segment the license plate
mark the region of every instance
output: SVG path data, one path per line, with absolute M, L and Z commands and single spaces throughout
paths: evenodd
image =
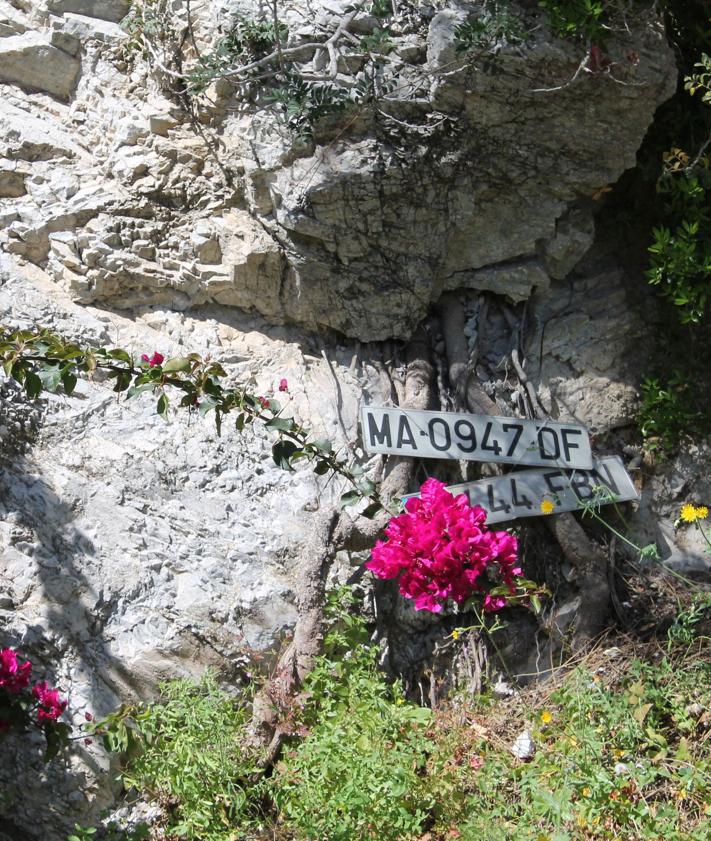
M 362 435 L 366 451 L 372 453 L 395 454 L 420 458 L 455 459 L 568 468 L 592 469 L 592 454 L 587 430 L 581 425 L 551 421 L 529 420 L 458 413 L 449 413 L 364 406 L 361 414 Z
M 593 501 L 602 504 L 640 499 L 639 494 L 619 458 L 610 456 L 595 459 L 592 470 L 565 471 L 556 469 L 546 470 L 527 470 L 473 482 L 447 486 L 447 490 L 454 495 L 465 493 L 471 505 L 479 505 L 487 511 L 486 521 L 488 525 L 518 518 L 560 513 L 576 510 Z M 411 494 L 403 499 L 419 495 Z

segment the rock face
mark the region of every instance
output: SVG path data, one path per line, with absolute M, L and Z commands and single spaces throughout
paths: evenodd
M 456 290 L 469 315 L 466 330 L 476 369 L 504 414 L 518 398 L 502 366 L 522 330 L 528 373 L 554 417 L 581 421 L 607 443 L 631 420 L 644 361 L 644 311 L 619 268 L 585 258 L 594 238 L 594 194 L 630 166 L 656 106 L 673 91 L 675 71 L 658 22 L 640 15 L 629 33 L 609 45 L 615 72 L 587 72 L 583 48 L 551 38 L 530 10 L 530 41 L 465 57 L 457 48 L 457 27 L 479 4 L 442 3 L 403 13 L 395 22 L 384 80 L 390 93 L 365 109 L 354 105 L 315 124 L 312 138 L 294 137 L 258 90 L 242 100 L 224 84 L 213 85 L 190 119 L 176 94 L 164 53 L 150 66 L 119 22 L 129 7 L 123 0 L 52 0 L 11 3 L 0 0 L 0 324 L 42 324 L 86 343 L 123 345 L 135 353 L 197 351 L 219 357 L 234 379 L 268 395 L 284 376 L 289 380 L 288 410 L 372 468 L 359 445 L 357 419 L 361 402 L 387 403 L 403 388 L 398 340 L 410 335 L 445 291 Z M 67 692 L 77 722 L 88 708 L 100 716 L 128 698 L 151 696 L 161 678 L 194 674 L 213 664 L 231 678 L 248 670 L 249 651 L 266 651 L 294 623 L 294 567 L 316 511 L 344 490 L 301 469 L 289 475 L 271 464 L 271 438 L 255 430 L 216 437 L 207 419 L 178 416 L 160 422 L 149 397 L 122 402 L 98 378 L 70 400 L 55 396 L 31 405 L 10 382 L 0 382 L 0 644 L 20 645 Z M 65 767 L 46 769 L 20 745 L 0 769 L 0 786 L 10 791 L 10 805 L 0 805 L 0 836 L 62 841 L 75 822 L 87 824 L 111 797 L 103 753 L 80 744 Z M 350 0 L 278 4 L 290 33 L 284 49 L 321 40 L 349 15 Z M 191 24 L 204 50 L 236 12 L 253 19 L 262 14 L 254 0 L 213 0 L 192 6 Z M 361 11 L 352 20 L 335 82 L 348 88 L 365 81 L 361 38 L 372 37 L 379 20 Z M 683 483 L 672 468 L 662 481 L 669 552 L 680 564 L 700 547 L 675 544 L 670 523 L 675 503 L 687 491 L 705 492 L 707 485 Z M 304 73 L 324 73 L 326 53 L 308 48 L 300 65 Z M 187 31 L 186 3 L 170 3 L 178 36 Z M 446 366 L 434 337 L 440 381 Z M 647 535 L 651 516 L 635 525 Z M 645 495 L 643 511 L 657 511 Z
M 64 99 L 68 98 L 73 91 L 79 72 L 80 66 L 77 60 L 48 43 L 42 34 L 31 32 L 0 39 L 0 82 L 17 84 L 27 89 L 43 91 Z
M 1 78 L 67 98 L 73 89 L 80 59 L 84 71 L 70 109 L 42 104 L 8 86 L 0 113 L 51 137 L 69 134 L 78 150 L 69 162 L 61 145 L 24 193 L 3 208 L 8 228 L 0 247 L 44 266 L 77 301 L 122 307 L 159 306 L 184 311 L 213 302 L 259 313 L 273 323 L 295 322 L 309 329 L 328 329 L 366 341 L 407 337 L 444 290 L 489 290 L 518 302 L 567 273 L 591 245 L 591 196 L 634 164 L 634 154 L 655 109 L 673 90 L 676 69 L 657 20 L 641 15 L 633 29 L 609 45 L 615 73 L 592 73 L 579 46 L 549 38 L 535 14 L 525 20 L 533 33 L 525 44 L 461 56 L 456 28 L 476 6 L 454 3 L 431 18 L 410 12 L 395 19 L 383 82 L 390 93 L 374 105 L 354 106 L 315 125 L 313 140 L 298 139 L 258 95 L 239 100 L 223 84 L 200 106 L 201 131 L 194 133 L 180 104 L 156 84 L 134 50 L 122 53 L 125 34 L 116 24 L 128 4 L 95 0 L 51 0 L 38 10 L 40 25 L 51 26 L 53 48 L 42 30 L 0 38 Z M 297 2 L 281 12 L 289 33 L 284 50 L 311 43 L 349 17 L 346 2 L 322 3 L 305 15 Z M 368 70 L 357 39 L 371 35 L 379 21 L 364 12 L 352 18 L 350 46 L 342 46 L 335 83 L 344 91 L 364 83 Z M 212 42 L 235 13 L 255 20 L 261 13 L 252 3 L 207 3 L 190 21 L 199 38 Z M 322 71 L 323 53 L 306 47 L 300 69 L 306 74 Z M 187 25 L 186 8 L 178 2 L 170 23 L 177 32 Z
M 0 382 L 0 646 L 17 645 L 35 661 L 36 671 L 55 681 L 69 697 L 73 722 L 79 725 L 87 708 L 100 717 L 128 698 L 154 696 L 161 679 L 200 674 L 211 665 L 233 680 L 265 667 L 251 658 L 271 647 L 294 625 L 294 568 L 310 528 L 314 510 L 333 501 L 346 488 L 316 479 L 308 468 L 289 474 L 272 464 L 270 437 L 261 429 L 237 434 L 231 426 L 219 439 L 210 420 L 176 414 L 168 424 L 157 422 L 153 398 L 133 403 L 117 402 L 107 383 L 81 383 L 71 403 L 56 397 L 31 405 L 11 382 Z M 267 339 L 263 321 L 227 318 L 220 308 L 204 309 L 194 317 L 156 310 L 137 321 L 74 305 L 43 272 L 22 270 L 6 259 L 0 265 L 0 314 L 15 324 L 42 323 L 85 342 L 120 343 L 139 352 L 158 350 L 169 356 L 188 349 L 219 356 L 239 382 L 253 380 L 256 393 L 274 394 L 282 376 L 290 382 L 290 394 L 278 394 L 288 412 L 307 420 L 340 447 L 351 441 L 364 388 L 381 402 L 387 396 L 374 367 L 380 353 L 352 369 L 354 348 L 324 347 L 329 365 L 309 336 L 277 332 Z M 47 769 L 25 742 L 2 746 L 10 760 L 0 762 L 0 788 L 10 798 L 0 806 L 0 830 L 34 826 L 37 813 L 44 815 L 39 837 L 63 841 L 75 822 L 88 823 L 111 798 L 106 753 L 78 744 L 65 770 L 59 761 Z

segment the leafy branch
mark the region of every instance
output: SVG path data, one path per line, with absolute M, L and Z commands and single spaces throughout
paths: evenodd
M 223 383 L 228 374 L 219 363 L 196 353 L 166 359 L 159 354 L 134 359 L 127 350 L 120 348 L 90 348 L 77 345 L 48 330 L 12 330 L 0 326 L 0 365 L 6 375 L 21 384 L 30 399 L 36 399 L 45 390 L 53 393 L 62 390 L 68 397 L 73 394 L 79 377 L 93 378 L 97 371 L 102 371 L 113 384 L 113 391 L 129 398 L 148 393 L 157 398 L 155 406 L 158 415 L 167 419 L 171 398 L 182 408 L 204 416 L 213 411 L 216 430 L 220 435 L 225 415 L 235 416 L 235 429 L 240 432 L 254 422 L 261 423 L 278 437 L 271 449 L 274 462 L 283 469 L 292 470 L 295 463 L 305 459 L 311 464 L 316 475 L 333 474 L 346 479 L 352 487 L 340 497 L 341 509 L 365 499 L 371 500 L 361 515 L 371 518 L 386 507 L 373 482 L 365 476 L 362 468 L 348 465 L 338 454 L 329 440 L 312 438 L 311 431 L 291 417 L 285 417 L 279 400 L 252 395 L 243 387 L 228 387 Z

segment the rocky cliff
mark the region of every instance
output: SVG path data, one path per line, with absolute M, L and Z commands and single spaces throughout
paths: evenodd
M 650 12 L 613 36 L 599 67 L 581 45 L 553 38 L 534 3 L 519 4 L 527 38 L 492 37 L 472 53 L 460 50 L 461 25 L 477 12 L 477 3 L 393 4 L 379 98 L 364 103 L 354 96 L 304 131 L 293 131 L 259 84 L 212 82 L 202 97 L 187 97 L 183 79 L 237 19 L 262 20 L 269 12 L 251 0 L 145 4 L 170 13 L 170 31 L 153 43 L 142 29 L 118 23 L 130 12 L 125 0 L 0 0 L 0 321 L 12 325 L 42 324 L 84 342 L 123 345 L 136 353 L 196 351 L 219 357 L 233 378 L 269 395 L 287 377 L 289 409 L 365 463 L 356 432 L 360 403 L 396 400 L 404 370 L 400 347 L 448 291 L 461 296 L 473 372 L 505 414 L 522 399 L 506 364 L 512 347 L 520 344 L 528 359 L 527 372 L 551 414 L 585 422 L 605 448 L 619 452 L 626 442 L 649 347 L 649 303 L 621 268 L 592 249 L 600 194 L 630 167 L 656 107 L 673 92 L 677 71 L 660 22 Z M 204 419 L 175 417 L 163 424 L 147 400 L 117 401 L 106 383 L 83 383 L 72 400 L 54 396 L 32 405 L 7 381 L 0 392 L 0 628 L 2 639 L 32 651 L 68 692 L 73 711 L 108 712 L 120 699 L 152 693 L 160 679 L 217 665 L 236 675 L 247 669 L 245 650 L 267 650 L 294 621 L 294 563 L 315 513 L 342 490 L 302 469 L 289 475 L 271 465 L 268 435 L 228 431 L 220 440 Z M 277 4 L 287 50 L 304 78 L 320 74 L 334 90 L 353 91 L 369 80 L 368 47 L 381 22 L 365 4 L 301 0 Z M 0 767 L 0 780 L 14 797 L 5 823 L 53 839 L 110 800 L 102 753 L 80 746 L 62 777 L 31 769 L 18 778 L 21 751 Z M 688 566 L 699 563 L 700 546 L 678 544 L 671 525 L 675 503 L 685 493 L 711 491 L 688 467 L 645 484 L 638 531 Z M 441 335 L 430 320 L 433 351 L 439 365 L 442 406 L 448 407 Z M 347 19 L 335 58 L 325 45 Z

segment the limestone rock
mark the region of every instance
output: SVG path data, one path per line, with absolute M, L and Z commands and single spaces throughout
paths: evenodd
M 116 43 L 126 38 L 128 33 L 116 23 L 80 14 L 66 13 L 59 23 L 62 33 L 71 38 L 75 38 L 81 43 L 91 40 L 96 40 L 109 43 Z
M 43 36 L 35 32 L 29 32 L 0 39 L 0 82 L 15 84 L 31 89 L 43 91 L 64 99 L 68 98 L 74 89 L 80 70 L 80 62 L 48 43 Z
M 113 22 L 120 22 L 127 14 L 130 7 L 130 0 L 46 0 L 45 4 L 48 11 L 57 15 L 69 12 Z
M 166 113 L 167 114 L 159 114 L 151 115 L 150 120 L 150 131 L 154 134 L 162 136 L 167 136 L 170 129 L 174 128 L 178 125 L 178 121 L 171 115 Z
M 15 163 L 5 163 L 0 159 L 0 198 L 16 198 L 26 194 L 25 179 L 29 171 L 19 167 Z
M 30 27 L 26 16 L 21 11 L 6 0 L 0 0 L 0 38 L 24 33 Z
M 156 305 L 188 310 L 212 301 L 260 313 L 274 323 L 296 323 L 367 340 L 407 337 L 444 291 L 460 289 L 484 289 L 518 302 L 567 274 L 591 244 L 590 198 L 629 166 L 656 107 L 674 88 L 675 67 L 655 17 L 640 15 L 628 33 L 616 34 L 607 49 L 619 58 L 632 44 L 641 62 L 621 68 L 626 86 L 587 72 L 567 86 L 581 60 L 580 46 L 553 39 L 540 25 L 525 48 L 504 47 L 487 58 L 499 71 L 491 74 L 475 61 L 457 59 L 444 74 L 435 71 L 455 49 L 455 30 L 471 6 L 449 2 L 435 14 L 397 22 L 392 62 L 387 66 L 395 92 L 373 113 L 363 113 L 352 128 L 353 110 L 315 125 L 313 143 L 298 142 L 260 101 L 206 106 L 204 127 L 196 135 L 139 65 L 124 77 L 111 58 L 112 43 L 121 36 L 115 21 L 127 5 L 89 0 L 50 0 L 54 43 L 72 53 L 81 38 L 93 70 L 80 84 L 68 119 L 81 129 L 91 161 L 79 154 L 75 171 L 107 200 L 90 204 L 96 214 L 108 213 L 119 229 L 91 234 L 102 246 L 79 248 L 81 271 L 52 257 L 51 274 L 82 301 L 123 307 Z M 28 195 L 12 207 L 16 225 L 0 236 L 11 252 L 40 262 L 49 256 L 47 232 L 63 230 L 71 217 L 79 229 L 97 217 L 56 207 L 40 179 L 57 177 L 39 172 Z M 349 3 L 324 0 L 304 14 L 299 3 L 284 10 L 291 45 L 312 41 L 320 27 L 334 27 L 343 19 Z M 195 12 L 194 23 L 202 37 L 218 38 L 231 14 L 260 15 L 252 0 L 213 0 Z M 67 132 L 67 119 L 19 99 L 18 109 L 54 137 Z M 339 68 L 344 86 L 362 83 L 363 57 L 347 48 Z M 353 33 L 368 34 L 377 23 L 364 13 L 353 22 Z M 133 237 L 132 219 L 138 216 L 152 229 Z M 202 223 L 214 224 L 215 236 L 193 235 Z M 303 66 L 318 71 L 319 57 L 306 52 Z M 151 245 L 131 250 L 132 239 L 147 239 Z

